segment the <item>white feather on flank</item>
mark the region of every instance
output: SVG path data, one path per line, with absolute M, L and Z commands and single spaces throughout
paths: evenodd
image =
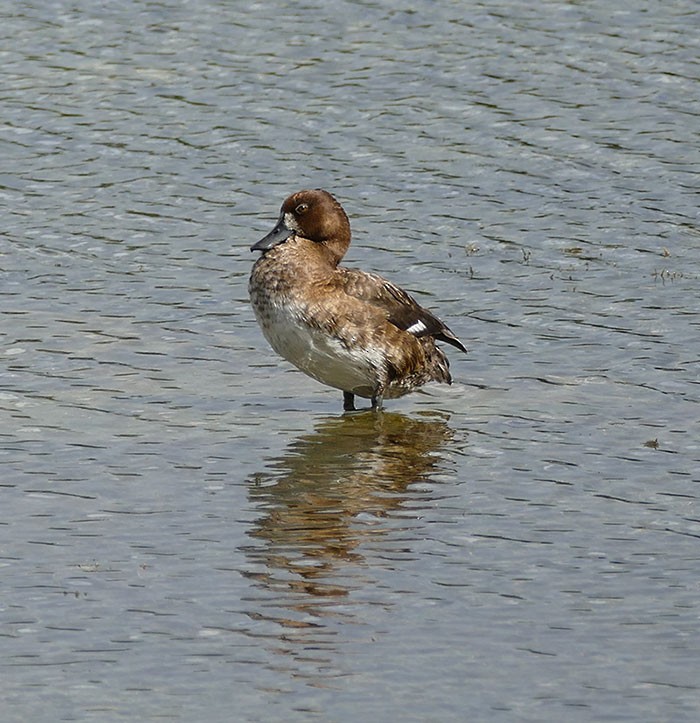
M 262 315 L 256 307 L 256 314 L 263 333 L 274 350 L 281 356 L 308 375 L 329 386 L 369 397 L 378 383 L 377 370 L 383 367 L 384 361 L 381 349 L 371 347 L 367 348 L 348 348 L 337 339 L 323 331 L 312 328 L 300 320 L 299 316 L 291 306 L 270 305 Z
M 405 330 L 413 334 L 417 334 L 423 331 L 427 328 L 425 324 L 420 320 L 418 320 Z

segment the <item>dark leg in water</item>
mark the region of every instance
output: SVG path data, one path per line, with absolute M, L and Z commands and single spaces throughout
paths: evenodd
M 373 411 L 381 411 L 383 403 L 383 399 L 386 388 L 386 384 L 379 384 L 374 394 L 371 399 L 371 407 Z
M 343 391 L 343 407 L 344 411 L 355 411 L 354 400 L 354 393 Z

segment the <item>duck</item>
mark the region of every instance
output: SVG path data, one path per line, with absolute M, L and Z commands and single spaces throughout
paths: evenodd
M 452 384 L 448 358 L 436 342 L 447 343 L 467 354 L 467 348 L 442 320 L 419 304 L 408 292 L 379 275 L 340 265 L 351 243 L 351 229 L 347 214 L 334 196 L 324 189 L 305 189 L 292 194 L 282 204 L 277 222 L 271 232 L 249 247 L 262 253 L 252 267 L 248 288 L 251 305 L 263 335 L 274 351 L 301 371 L 325 385 L 342 390 L 344 412 L 356 411 L 355 396 L 371 400 L 371 410 L 381 410 L 385 399 L 396 399 L 430 382 Z

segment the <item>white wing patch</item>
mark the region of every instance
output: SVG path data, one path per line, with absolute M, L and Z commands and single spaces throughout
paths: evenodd
M 427 328 L 423 321 L 418 320 L 405 330 L 408 332 L 416 335 L 423 331 L 425 331 Z

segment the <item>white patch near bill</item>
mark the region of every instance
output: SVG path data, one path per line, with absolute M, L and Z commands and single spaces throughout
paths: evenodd
M 293 214 L 289 212 L 284 214 L 284 225 L 290 230 L 297 232 L 299 232 L 299 226 Z

